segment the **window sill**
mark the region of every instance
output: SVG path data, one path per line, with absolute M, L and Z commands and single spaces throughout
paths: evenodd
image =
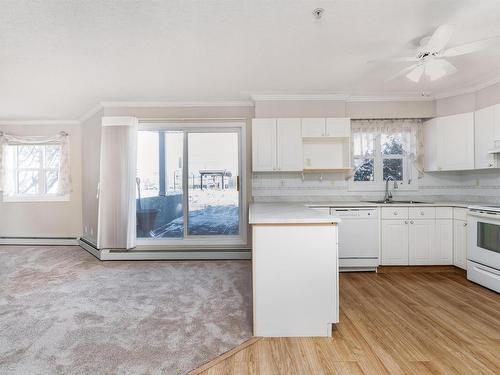
M 65 195 L 58 196 L 54 195 L 38 196 L 21 196 L 3 195 L 2 201 L 5 203 L 21 203 L 44 202 L 66 202 L 70 201 L 70 193 Z

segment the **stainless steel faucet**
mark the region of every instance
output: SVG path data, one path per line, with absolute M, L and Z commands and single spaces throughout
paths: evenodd
M 398 189 L 398 186 L 397 182 L 392 176 L 388 176 L 385 181 L 386 183 L 385 187 L 385 191 L 384 202 L 386 203 L 390 203 L 392 200 L 392 194 L 389 190 L 389 180 L 393 181 L 394 183 L 394 189 Z

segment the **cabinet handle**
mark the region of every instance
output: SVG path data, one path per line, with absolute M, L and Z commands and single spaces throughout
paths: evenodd
M 467 227 L 467 223 L 463 223 L 463 226 L 466 227 Z
M 393 213 L 394 216 L 397 216 L 398 214 L 397 210 L 396 212 L 395 210 Z
M 405 224 L 408 224 L 408 220 L 405 220 Z
M 421 210 L 420 215 L 422 215 L 423 217 L 424 213 L 423 210 L 422 212 Z
M 412 220 L 411 219 L 410 224 L 414 224 L 414 221 Z

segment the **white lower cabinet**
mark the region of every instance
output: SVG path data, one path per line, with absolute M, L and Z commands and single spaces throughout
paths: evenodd
M 381 259 L 381 265 L 408 265 L 409 259 L 409 254 L 408 250 L 409 242 L 409 229 L 408 220 L 396 220 L 393 219 L 389 220 L 382 220 L 381 231 L 382 248 Z
M 454 219 L 454 225 L 453 256 L 453 263 L 454 265 L 463 269 L 466 269 L 467 261 L 467 222 L 462 220 Z
M 433 254 L 432 264 L 439 265 L 449 265 L 453 264 L 453 235 L 454 231 L 453 224 L 453 219 L 437 219 L 435 227 L 435 246 Z
M 410 220 L 409 225 L 409 243 L 408 247 L 409 251 L 409 265 L 428 265 L 433 264 L 433 257 L 435 245 L 435 220 L 430 219 L 428 220 Z
M 383 207 L 382 211 L 381 230 L 381 265 L 454 265 L 454 222 L 451 209 L 428 207 L 413 207 L 407 208 L 403 207 L 395 208 Z

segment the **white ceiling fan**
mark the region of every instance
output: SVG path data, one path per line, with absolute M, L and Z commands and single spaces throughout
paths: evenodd
M 387 59 L 384 61 L 405 62 L 413 62 L 415 63 L 403 69 L 387 80 L 392 80 L 404 75 L 413 82 L 419 82 L 424 74 L 428 77 L 430 81 L 434 81 L 448 75 L 456 73 L 459 70 L 445 58 L 453 57 L 468 54 L 485 49 L 499 41 L 500 37 L 495 37 L 481 40 L 445 49 L 453 34 L 455 28 L 454 25 L 440 25 L 432 35 L 424 38 L 421 41 L 415 57 L 400 57 Z

